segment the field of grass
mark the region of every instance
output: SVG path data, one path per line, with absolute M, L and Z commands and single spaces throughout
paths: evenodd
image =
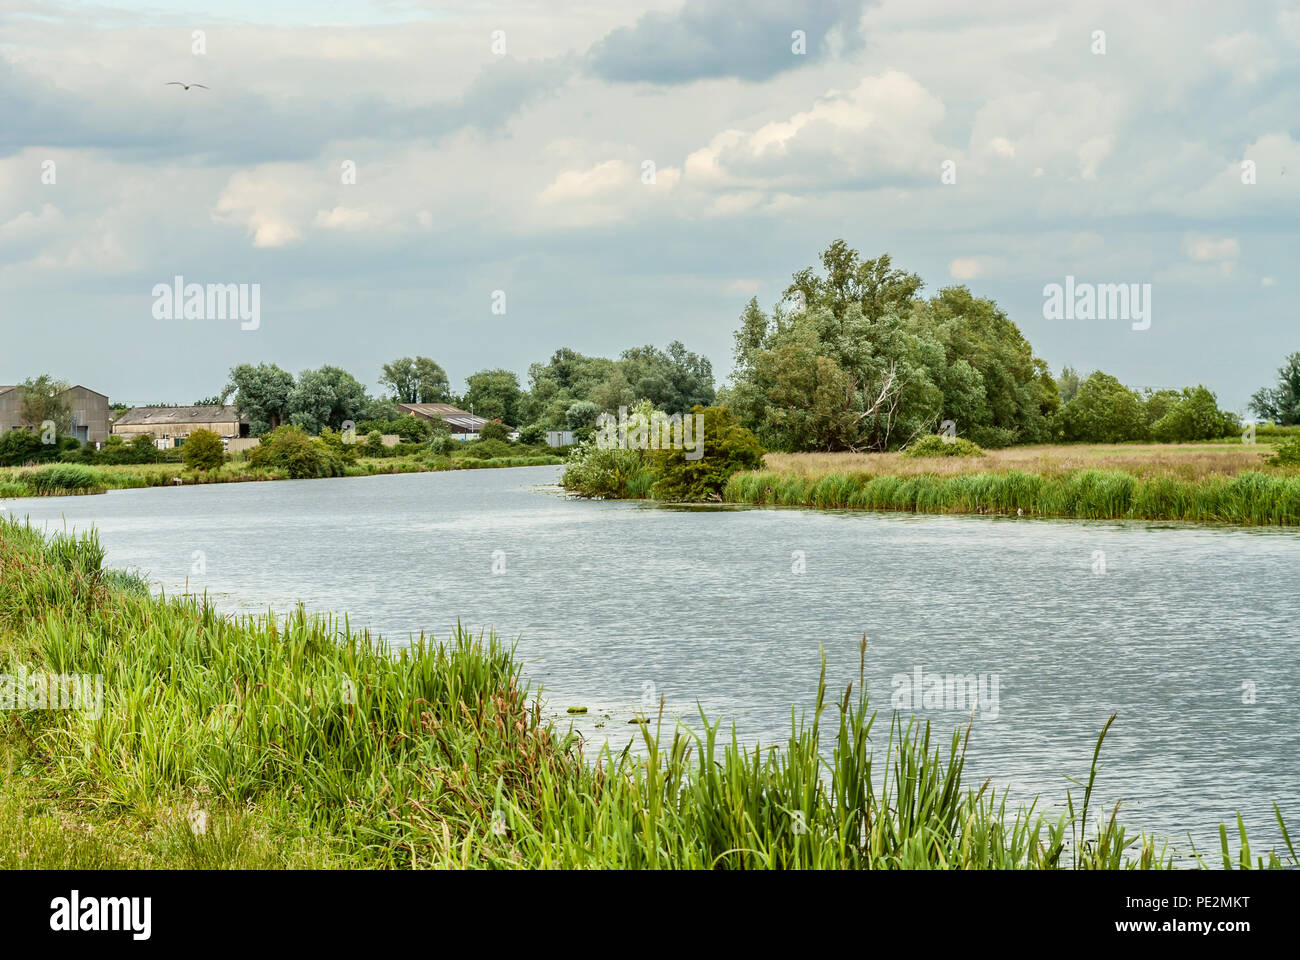
M 726 502 L 938 513 L 1002 514 L 1085 519 L 1133 519 L 1273 525 L 1300 525 L 1300 470 L 1272 467 L 1267 462 L 1270 446 L 1123 444 L 1018 447 L 987 452 L 983 457 L 908 458 L 900 454 L 766 454 L 764 469 L 731 476 L 723 493 Z
M 705 732 L 663 731 L 661 716 L 639 725 L 640 752 L 605 748 L 587 757 L 578 739 L 543 720 L 509 647 L 460 630 L 443 644 L 424 639 L 394 654 L 376 637 L 301 612 L 283 619 L 223 617 L 196 598 L 152 599 L 139 581 L 102 570 L 103 551 L 94 533 L 45 538 L 29 526 L 0 521 L 0 674 L 101 675 L 104 693 L 98 710 L 0 709 L 0 868 L 202 867 L 799 868 L 1164 868 L 1173 864 L 1161 842 L 1124 830 L 1114 810 L 1096 810 L 1092 791 L 1110 718 L 1100 731 L 1090 770 L 1075 771 L 1084 785 L 1054 817 L 1035 805 L 1013 808 L 986 783 L 973 789 L 962 778 L 970 731 L 938 732 L 903 716 L 880 720 L 870 709 L 861 683 L 828 698 L 823 672 L 812 717 L 791 720 L 791 736 L 777 748 L 746 747 L 703 718 Z M 1278 808 L 1286 849 L 1252 853 L 1241 825 L 1220 829 L 1221 849 L 1202 853 L 1206 865 L 1276 868 L 1298 864 Z
M 109 489 L 130 489 L 191 484 L 254 482 L 289 479 L 286 471 L 253 468 L 241 460 L 233 460 L 211 471 L 194 471 L 175 463 L 135 465 L 100 465 L 77 468 L 91 472 L 94 486 L 84 489 L 41 489 L 29 481 L 31 477 L 49 466 L 0 468 L 0 498 L 87 493 L 101 493 Z M 346 476 L 365 476 L 461 469 L 500 468 L 522 466 L 555 465 L 563 462 L 561 457 L 530 455 L 485 459 L 418 456 L 379 458 L 361 458 L 346 467 Z
M 1142 478 L 1165 476 L 1191 481 L 1214 476 L 1231 476 L 1264 468 L 1274 449 L 1263 442 L 1248 446 L 1238 443 L 1230 445 L 1200 444 L 1086 444 L 1021 446 L 987 451 L 984 457 L 909 458 L 900 453 L 767 453 L 763 467 L 770 472 L 814 480 L 829 475 L 862 474 L 904 476 L 1022 472 L 1053 476 L 1088 470 L 1120 471 Z

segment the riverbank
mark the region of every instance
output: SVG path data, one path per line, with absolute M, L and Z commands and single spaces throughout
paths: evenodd
M 256 468 L 241 460 L 224 464 L 220 467 L 206 471 L 188 469 L 177 463 L 80 467 L 76 465 L 57 464 L 22 468 L 0 468 L 0 498 L 97 494 L 112 489 L 128 489 L 197 484 L 257 482 L 291 479 L 288 470 Z M 471 457 L 445 457 L 361 458 L 344 466 L 343 475 L 349 477 L 456 470 L 504 468 L 527 466 L 558 465 L 564 462 L 561 457 L 529 455 L 478 459 Z M 82 476 L 77 487 L 42 482 L 51 471 L 68 472 L 70 468 Z
M 1076 519 L 1127 519 L 1257 525 L 1300 525 L 1300 469 L 1269 466 L 1267 446 L 1179 445 L 1123 445 L 1021 447 L 988 452 L 984 457 L 909 458 L 899 454 L 766 454 L 764 469 L 732 475 L 723 489 L 723 500 L 734 503 L 951 514 L 993 514 Z
M 658 718 L 628 734 L 642 740 L 641 757 L 604 750 L 592 757 L 530 704 L 513 651 L 493 639 L 464 633 L 388 656 L 377 638 L 301 613 L 287 619 L 225 618 L 194 598 L 156 599 L 134 578 L 105 571 L 95 535 L 42 537 L 31 528 L 7 521 L 0 528 L 0 670 L 100 675 L 104 693 L 97 712 L 31 709 L 0 712 L 0 867 L 409 867 L 1070 867 L 1167 866 L 1160 843 L 1124 832 L 1091 798 L 1091 777 L 1059 818 L 1006 810 L 989 786 L 972 791 L 961 781 L 967 740 L 901 720 L 885 732 L 856 685 L 836 699 L 820 683 L 816 713 L 776 751 L 745 749 L 712 726 L 701 737 L 659 729 Z M 1206 852 L 1212 866 L 1242 856 L 1235 827 L 1230 850 Z M 1251 865 L 1293 864 L 1296 854 L 1288 849 L 1277 857 L 1246 854 Z

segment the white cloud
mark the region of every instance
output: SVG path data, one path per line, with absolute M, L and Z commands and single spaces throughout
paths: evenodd
M 1184 248 L 1189 258 L 1198 262 L 1214 262 L 1237 259 L 1240 249 L 1238 241 L 1234 238 L 1224 238 L 1218 239 L 1202 236 L 1189 236 L 1185 241 Z

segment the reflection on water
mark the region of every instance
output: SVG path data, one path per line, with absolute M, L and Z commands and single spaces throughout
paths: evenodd
M 878 710 L 919 691 L 919 711 L 946 731 L 966 721 L 972 706 L 933 686 L 958 677 L 984 681 L 968 769 L 972 783 L 990 775 L 1016 799 L 1063 800 L 1067 776 L 1085 778 L 1095 739 L 1111 712 L 1119 713 L 1102 756 L 1101 799 L 1124 799 L 1123 821 L 1184 843 L 1189 828 L 1199 847 L 1217 849 L 1216 824 L 1242 810 L 1257 849 L 1276 842 L 1273 799 L 1300 825 L 1300 666 L 1297 662 L 1300 533 L 1289 531 L 787 510 L 666 508 L 564 500 L 553 487 L 556 467 L 111 492 L 107 496 L 8 502 L 10 513 L 55 525 L 99 527 L 112 565 L 140 568 L 167 591 L 202 590 L 229 611 L 285 610 L 299 601 L 314 610 L 348 611 L 353 626 L 370 626 L 398 645 L 422 629 L 443 637 L 456 620 L 517 640 L 528 676 L 566 724 L 565 706 L 587 706 L 580 729 L 622 747 L 632 737 L 634 713 L 663 696 L 670 716 L 693 717 L 697 705 L 736 724 L 745 739 L 778 742 L 790 732 L 791 708 L 811 708 L 823 650 L 832 691 L 858 676 L 860 637 L 868 637 L 867 688 Z M 877 724 L 882 753 L 887 724 Z

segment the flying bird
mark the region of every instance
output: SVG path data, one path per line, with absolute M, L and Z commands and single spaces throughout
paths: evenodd
M 204 85 L 196 83 L 188 84 L 177 81 L 164 83 L 164 85 L 181 85 L 185 90 L 189 90 L 191 87 L 195 87 L 207 90 L 209 88 Z

